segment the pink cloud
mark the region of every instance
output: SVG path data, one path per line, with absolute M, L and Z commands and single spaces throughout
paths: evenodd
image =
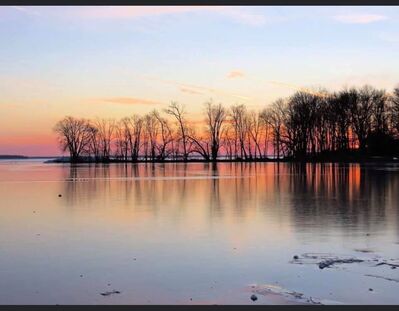
M 140 98 L 126 97 L 116 97 L 112 98 L 107 98 L 95 99 L 94 101 L 96 102 L 101 101 L 99 102 L 112 103 L 118 104 L 133 105 L 154 105 L 161 104 L 160 102 L 152 100 Z
M 190 94 L 195 95 L 200 95 L 205 93 L 198 91 L 197 91 L 190 88 L 182 87 L 180 89 L 181 92 Z
M 78 11 L 77 16 L 84 18 L 103 19 L 134 19 L 146 17 L 166 15 L 177 14 L 181 14 L 193 12 L 208 12 L 221 15 L 240 23 L 256 26 L 261 25 L 265 23 L 265 16 L 261 14 L 252 12 L 246 8 L 218 6 L 102 6 L 100 7 L 84 7 Z
M 387 18 L 386 16 L 373 14 L 348 14 L 346 15 L 338 15 L 334 16 L 335 20 L 343 23 L 356 24 L 365 24 L 386 20 Z
M 236 78 L 240 78 L 244 76 L 245 74 L 243 72 L 239 71 L 232 71 L 228 73 L 227 77 L 231 79 Z
M 95 18 L 113 19 L 128 18 L 138 18 L 148 16 L 152 16 L 168 14 L 172 14 L 189 12 L 197 10 L 195 6 L 167 6 L 163 7 L 157 6 L 102 6 L 100 7 L 95 7 L 85 8 L 77 14 L 82 17 Z

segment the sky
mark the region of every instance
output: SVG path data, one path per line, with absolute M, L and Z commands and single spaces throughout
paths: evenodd
M 53 129 L 56 122 L 67 115 L 88 118 L 121 118 L 135 113 L 144 114 L 154 109 L 163 110 L 172 100 L 184 104 L 189 118 L 194 121 L 202 119 L 203 103 L 210 100 L 228 105 L 241 103 L 254 110 L 262 109 L 278 98 L 289 96 L 301 88 L 338 90 L 343 87 L 360 86 L 367 84 L 390 91 L 399 84 L 399 7 L 377 6 L 310 7 L 254 6 L 246 7 L 230 6 L 114 6 L 88 7 L 2 6 L 0 12 L 0 154 L 18 154 L 34 156 L 61 155 Z

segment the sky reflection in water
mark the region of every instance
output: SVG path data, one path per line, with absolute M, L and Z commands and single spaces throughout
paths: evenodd
M 380 256 L 387 258 L 399 258 L 399 215 L 398 211 L 399 167 L 391 165 L 328 164 L 306 165 L 264 163 L 174 164 L 82 165 L 74 166 L 25 161 L 1 161 L 0 166 L 0 195 L 1 199 L 0 240 L 0 303 L 88 304 L 127 303 L 253 303 L 244 288 L 250 284 L 275 284 L 315 297 L 346 303 L 399 303 L 396 293 L 399 283 L 367 277 L 366 268 L 354 266 L 321 270 L 315 265 L 294 265 L 289 263 L 293 255 L 309 252 L 323 252 L 364 257 Z M 370 270 L 399 279 L 398 270 Z M 112 289 L 119 290 L 121 294 L 104 297 L 99 293 Z M 273 303 L 269 298 L 261 297 L 256 303 Z M 359 249 L 372 249 L 373 253 L 358 253 Z

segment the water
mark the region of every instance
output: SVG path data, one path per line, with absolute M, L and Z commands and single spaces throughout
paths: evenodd
M 215 167 L 210 164 L 141 164 L 79 165 L 74 167 L 64 164 L 44 164 L 42 160 L 32 161 L 0 161 L 0 304 L 250 304 L 295 303 L 277 295 L 258 295 L 256 303 L 249 300 L 251 284 L 272 284 L 330 303 L 361 304 L 399 304 L 399 283 L 365 275 L 369 274 L 399 279 L 399 270 L 385 266 L 377 267 L 354 263 L 321 270 L 316 264 L 294 264 L 290 262 L 293 257 L 307 252 L 332 254 L 367 259 L 399 259 L 399 165 L 367 165 L 309 164 L 305 166 L 268 163 L 220 163 Z M 121 292 L 104 297 L 100 293 L 113 290 Z

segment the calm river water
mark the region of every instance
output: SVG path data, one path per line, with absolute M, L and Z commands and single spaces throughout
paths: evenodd
M 399 166 L 375 164 L 331 164 L 219 163 L 216 167 L 209 164 L 134 164 L 86 165 L 46 164 L 41 161 L 0 161 L 0 304 L 247 304 L 302 303 L 289 293 L 294 292 L 323 303 L 366 304 L 399 304 L 399 270 L 393 265 L 375 265 L 381 262 L 399 263 Z M 316 258 L 325 255 L 361 259 L 362 263 L 342 263 L 320 270 Z M 256 292 L 257 301 L 250 300 L 253 289 L 264 286 L 272 290 L 267 293 Z M 307 253 L 316 253 L 313 263 L 301 258 Z M 297 255 L 300 265 L 292 258 Z

